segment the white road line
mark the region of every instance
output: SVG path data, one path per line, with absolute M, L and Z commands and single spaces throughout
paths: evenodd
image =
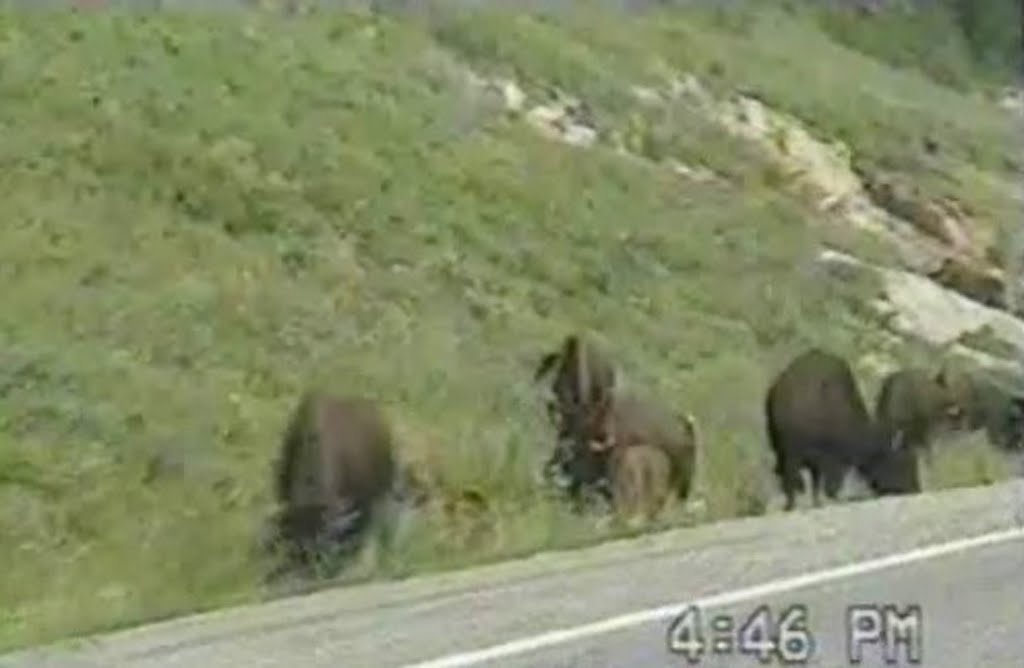
M 707 596 L 683 603 L 672 604 L 636 611 L 590 623 L 551 631 L 472 651 L 448 655 L 424 662 L 408 664 L 402 668 L 455 668 L 478 665 L 487 661 L 510 657 L 561 644 L 662 620 L 670 619 L 680 613 L 688 605 L 696 605 L 702 608 L 718 607 L 779 594 L 802 588 L 909 564 L 976 548 L 1024 538 L 1024 528 L 1015 528 L 970 538 L 930 545 L 908 551 L 788 578 L 772 581 L 751 587 Z

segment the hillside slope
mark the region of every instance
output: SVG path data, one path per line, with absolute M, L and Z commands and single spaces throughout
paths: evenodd
M 644 16 L 452 14 L 425 23 L 356 13 L 285 20 L 263 15 L 0 14 L 0 280 L 0 564 L 0 647 L 12 646 L 257 597 L 261 565 L 248 548 L 269 505 L 269 469 L 287 413 L 302 390 L 313 384 L 380 398 L 399 427 L 405 457 L 420 462 L 443 490 L 479 489 L 493 505 L 482 532 L 445 516 L 427 516 L 366 557 L 353 577 L 398 574 L 594 540 L 613 531 L 573 517 L 536 490 L 533 474 L 551 439 L 530 376 L 536 359 L 570 329 L 589 329 L 605 342 L 630 378 L 698 416 L 705 442 L 698 483 L 706 519 L 764 511 L 772 496 L 760 409 L 763 387 L 788 356 L 808 345 L 825 345 L 855 360 L 873 391 L 867 353 L 895 360 L 928 359 L 924 347 L 884 331 L 866 305 L 877 283 L 832 279 L 813 262 L 823 244 L 881 262 L 896 261 L 879 239 L 815 208 L 765 152 L 688 105 L 644 106 L 634 87 L 662 88 L 691 71 L 719 95 L 742 90 L 802 119 L 824 137 L 841 137 L 860 158 L 912 178 L 923 190 L 969 202 L 977 228 L 994 240 L 1016 206 L 1005 185 L 1012 172 L 1013 118 L 987 100 L 891 67 L 834 43 L 810 21 L 766 10 L 734 16 L 699 12 Z M 532 101 L 551 85 L 585 99 L 600 137 L 589 149 L 550 140 L 479 82 L 494 75 L 514 78 Z M 965 448 L 931 487 L 990 480 L 1006 473 L 997 457 L 984 448 Z M 925 163 L 914 149 L 927 133 L 941 137 L 941 160 Z M 671 164 L 701 165 L 716 177 L 696 180 Z

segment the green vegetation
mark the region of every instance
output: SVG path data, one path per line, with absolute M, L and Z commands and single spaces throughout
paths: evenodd
M 897 2 L 884 3 L 878 12 L 866 16 L 852 7 L 845 10 L 817 5 L 816 16 L 828 33 L 842 43 L 896 66 L 916 69 L 941 83 L 965 90 L 1012 81 L 1021 74 L 1021 6 L 1014 0 L 940 0 L 936 2 L 920 2 L 913 5 Z
M 684 69 L 709 77 L 717 91 L 747 90 L 850 144 L 857 154 L 955 187 L 964 171 L 1000 179 L 1013 144 L 1011 121 L 982 101 L 837 45 L 813 23 L 781 11 L 729 15 L 704 11 L 623 18 L 590 12 L 561 17 L 442 13 L 427 23 L 354 14 L 283 20 L 272 16 L 0 13 L 0 406 L 0 647 L 15 646 L 258 597 L 261 564 L 248 549 L 270 505 L 269 474 L 281 428 L 300 391 L 312 384 L 378 397 L 398 425 L 404 456 L 429 463 L 443 488 L 475 487 L 492 501 L 491 530 L 472 540 L 439 517 L 427 516 L 366 557 L 352 577 L 389 576 L 596 540 L 612 531 L 571 516 L 536 490 L 532 476 L 551 439 L 529 377 L 537 357 L 575 327 L 596 331 L 630 377 L 698 416 L 705 442 L 698 482 L 710 519 L 760 511 L 772 491 L 760 409 L 764 384 L 791 353 L 814 343 L 851 356 L 882 348 L 897 357 L 914 351 L 887 343 L 861 302 L 872 286 L 832 283 L 814 271 L 809 255 L 819 242 L 868 250 L 871 244 L 782 193 L 760 155 L 692 112 L 642 112 L 628 93 L 631 83 L 659 84 Z M 580 150 L 543 139 L 466 81 L 467 69 L 514 74 L 530 92 L 553 83 L 589 101 L 602 128 L 641 138 L 646 156 L 707 164 L 727 178 L 718 184 L 692 183 L 651 162 L 624 158 L 606 144 Z M 945 159 L 939 171 L 913 156 L 923 132 L 941 135 Z M 994 186 L 978 218 L 997 223 L 1004 200 Z M 966 463 L 932 486 L 981 480 Z

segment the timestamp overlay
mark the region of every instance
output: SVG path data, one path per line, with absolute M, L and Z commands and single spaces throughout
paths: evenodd
M 815 636 L 812 612 L 806 604 L 796 603 L 782 606 L 761 605 L 741 613 L 704 611 L 697 605 L 686 606 L 668 625 L 666 639 L 668 653 L 682 658 L 682 665 L 697 666 L 714 662 L 746 660 L 762 665 L 796 666 L 812 664 L 817 657 L 818 642 Z M 845 633 L 845 655 L 848 665 L 921 665 L 923 649 L 923 612 L 921 606 L 912 604 L 906 605 L 866 603 L 847 605 L 842 622 Z

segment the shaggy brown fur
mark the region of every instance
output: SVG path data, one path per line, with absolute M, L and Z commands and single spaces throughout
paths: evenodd
M 609 457 L 609 476 L 611 480 L 612 497 L 616 513 L 630 525 L 653 520 L 665 506 L 674 492 L 672 482 L 672 462 L 664 449 L 651 445 L 637 444 L 632 446 L 614 448 Z
M 681 421 L 666 406 L 650 398 L 642 398 L 634 394 L 628 393 L 616 398 L 608 410 L 600 416 L 590 444 L 592 448 L 614 450 L 621 448 L 644 446 L 654 447 L 664 452 L 670 463 L 670 483 L 681 500 L 688 497 L 695 472 L 697 451 L 699 445 L 695 418 L 687 413 Z
M 383 414 L 371 400 L 355 397 L 341 398 L 320 392 L 310 392 L 303 396 L 292 415 L 284 435 L 275 474 L 275 492 L 281 508 L 277 521 L 278 538 L 288 544 L 290 556 L 300 563 L 309 563 L 317 554 L 334 552 L 362 533 L 369 523 L 376 504 L 392 489 L 396 474 L 391 430 Z
M 875 419 L 889 439 L 902 432 L 905 444 L 912 449 L 930 451 L 931 440 L 939 429 L 953 427 L 963 413 L 954 393 L 947 386 L 943 375 L 932 376 L 919 369 L 907 368 L 892 372 L 884 380 L 876 400 Z
M 574 499 L 578 499 L 580 490 L 597 490 L 617 508 L 624 502 L 629 509 L 634 494 L 625 490 L 637 471 L 647 471 L 655 476 L 653 480 L 660 479 L 660 473 L 654 473 L 660 465 L 655 460 L 664 461 L 665 483 L 669 491 L 682 500 L 689 496 L 696 467 L 696 456 L 699 445 L 696 423 L 691 414 L 680 420 L 659 402 L 625 393 L 615 399 L 607 410 L 600 412 L 585 442 L 570 438 L 562 438 L 547 465 L 548 472 L 558 474 Z

